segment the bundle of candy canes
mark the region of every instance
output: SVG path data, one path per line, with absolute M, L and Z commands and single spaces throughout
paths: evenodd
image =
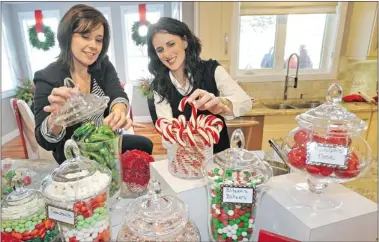
M 211 148 L 213 144 L 217 144 L 220 139 L 220 133 L 223 127 L 223 123 L 222 120 L 213 115 L 202 115 L 204 114 L 197 115 L 197 110 L 193 103 L 189 103 L 187 97 L 186 97 L 181 100 L 178 108 L 182 113 L 186 105 L 188 104 L 192 107 L 191 116 L 188 123 L 184 115 L 180 115 L 178 119 L 174 119 L 170 121 L 164 118 L 159 118 L 155 125 L 156 130 L 164 139 L 172 144 L 177 144 L 178 146 L 175 157 L 171 164 L 170 171 L 176 174 L 182 174 L 183 177 L 192 177 L 196 178 L 201 176 L 200 170 L 205 159 L 204 150 Z
M 190 120 L 187 123 L 185 116 L 181 114 L 177 119 L 173 118 L 171 122 L 164 118 L 159 118 L 155 125 L 156 131 L 167 141 L 173 144 L 178 144 L 181 146 L 185 147 L 189 145 L 193 147 L 197 146 L 198 143 L 196 139 L 201 139 L 203 144 L 209 147 L 214 144 L 218 144 L 220 137 L 220 133 L 223 127 L 223 123 L 222 120 L 213 115 L 202 115 L 204 114 L 197 115 L 197 110 L 193 103 L 188 103 L 187 101 L 188 97 L 185 97 L 180 101 L 178 109 L 182 112 L 187 104 L 191 105 L 192 109 Z M 188 144 L 184 139 L 185 135 L 188 135 Z

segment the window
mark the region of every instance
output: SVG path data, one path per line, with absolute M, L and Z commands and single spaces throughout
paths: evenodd
M 296 69 L 298 59 L 294 57 L 289 60 L 289 56 L 293 53 L 299 54 L 299 76 L 302 80 L 313 79 L 330 79 L 336 77 L 340 49 L 347 7 L 345 3 L 328 2 L 241 2 L 237 8 L 239 18 L 237 31 L 234 47 L 237 51 L 232 58 L 232 75 L 242 81 L 272 81 L 283 80 L 288 64 L 290 69 Z
M 115 57 L 113 35 L 113 31 L 111 13 L 111 8 L 109 7 L 96 7 L 96 9 L 100 11 L 104 16 L 107 20 L 109 24 L 110 30 L 110 41 L 108 50 L 107 55 L 108 55 L 110 60 L 115 67 Z
M 59 45 L 57 39 L 57 31 L 60 18 L 60 14 L 58 10 L 51 10 L 47 11 L 42 11 L 43 17 L 43 23 L 48 26 L 50 26 L 52 30 L 55 34 L 55 46 L 51 48 L 47 51 L 39 50 L 31 46 L 29 42 L 28 30 L 31 26 L 35 25 L 34 12 L 22 12 L 18 14 L 21 29 L 24 40 L 24 46 L 26 53 L 28 67 L 30 75 L 30 78 L 33 78 L 35 72 L 44 68 L 52 62 L 56 61 L 57 57 L 60 52 Z
M 138 5 L 134 5 L 130 6 L 126 6 L 121 8 L 121 16 L 123 16 L 123 37 L 125 45 L 125 49 L 126 71 L 126 77 L 128 82 L 133 82 L 143 77 L 146 77 L 150 75 L 148 68 L 147 46 L 140 47 L 135 45 L 131 37 L 132 33 L 131 30 L 132 26 L 135 22 L 139 20 Z M 156 23 L 160 17 L 164 16 L 164 4 L 146 4 L 146 19 L 151 23 Z
M 4 24 L 4 20 L 2 23 L 2 42 L 1 65 L 1 81 L 2 79 L 1 87 L 1 91 L 2 95 L 4 93 L 12 90 L 16 87 L 15 74 L 13 67 L 12 60 L 9 51 L 9 47 L 6 34 L 6 30 Z

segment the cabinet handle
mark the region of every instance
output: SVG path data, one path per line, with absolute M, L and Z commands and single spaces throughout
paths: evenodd
M 228 53 L 228 34 L 225 34 L 225 38 L 224 36 L 225 40 L 224 38 L 225 46 L 225 55 L 229 54 Z

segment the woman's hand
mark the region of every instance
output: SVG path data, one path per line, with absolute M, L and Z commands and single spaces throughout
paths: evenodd
M 112 127 L 113 131 L 115 131 L 120 128 L 122 128 L 126 130 L 132 127 L 130 126 L 143 128 L 147 126 L 145 126 L 140 124 L 133 123 L 132 119 L 127 119 L 126 116 L 126 108 L 125 104 L 117 104 L 112 107 L 112 111 L 104 120 L 104 124 Z
M 199 110 L 207 110 L 211 112 L 213 114 L 230 113 L 233 111 L 229 107 L 222 103 L 221 104 L 221 99 L 213 94 L 201 89 L 196 89 L 189 97 L 187 100 L 190 103 L 194 103 L 196 108 Z

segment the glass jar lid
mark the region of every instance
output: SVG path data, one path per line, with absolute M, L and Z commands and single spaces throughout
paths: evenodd
M 20 176 L 15 176 L 12 181 L 16 189 L 8 195 L 5 198 L 2 202 L 2 219 L 7 220 L 20 219 L 28 217 L 40 212 L 40 210 L 44 209 L 45 204 L 43 195 L 37 190 L 33 189 L 29 189 L 24 187 L 24 179 L 27 175 L 28 169 L 23 169 Z
M 343 107 L 339 104 L 342 100 L 342 88 L 339 84 L 335 83 L 329 87 L 327 92 L 326 99 L 325 103 L 313 109 L 308 110 L 308 111 L 297 116 L 296 119 L 300 126 L 306 128 L 314 130 L 319 129 L 325 130 L 328 132 L 333 132 L 333 130 L 340 130 L 345 133 L 350 134 L 359 133 L 367 128 L 367 124 L 362 120 L 354 114 L 348 111 Z
M 53 121 L 54 124 L 61 125 L 67 127 L 74 125 L 81 122 L 89 117 L 99 115 L 105 110 L 110 99 L 109 97 L 105 96 L 100 97 L 96 95 L 92 94 L 88 94 L 80 93 L 71 78 L 64 78 L 64 85 L 67 87 L 74 88 L 75 94 L 70 98 L 67 101 L 59 112 L 58 112 Z
M 160 237 L 169 235 L 181 230 L 184 228 L 188 221 L 188 209 L 187 205 L 177 198 L 173 196 L 165 195 L 161 195 L 161 190 L 160 183 L 155 180 L 149 182 L 149 192 L 147 195 L 137 198 L 129 204 L 125 215 L 125 225 L 137 235 L 147 237 Z
M 217 172 L 222 172 L 223 174 L 218 175 L 227 177 L 229 172 L 231 177 L 234 171 L 241 171 L 252 172 L 255 174 L 257 174 L 260 179 L 259 184 L 262 184 L 266 182 L 273 176 L 273 172 L 271 168 L 267 162 L 261 160 L 257 155 L 250 151 L 244 149 L 245 145 L 245 140 L 244 135 L 241 129 L 236 129 L 233 133 L 231 139 L 231 148 L 218 153 L 208 160 L 206 164 L 203 169 L 204 176 L 212 177 L 213 178 L 217 177 Z
M 109 186 L 111 181 L 111 172 L 107 167 L 99 165 L 98 163 L 87 158 L 81 155 L 78 146 L 74 140 L 66 140 L 64 150 L 67 160 L 64 162 L 49 175 L 42 183 L 42 192 L 48 199 L 59 200 L 64 199 L 64 201 L 75 201 L 79 199 L 85 199 L 99 193 Z

